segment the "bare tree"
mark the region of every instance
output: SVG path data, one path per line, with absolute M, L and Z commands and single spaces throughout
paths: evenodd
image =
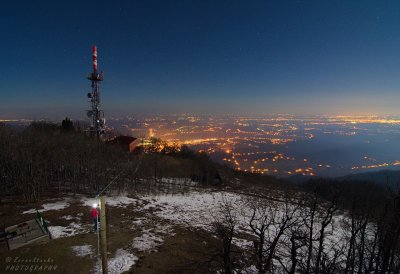
M 222 259 L 224 273 L 229 274 L 234 273 L 235 268 L 235 264 L 233 258 L 232 260 L 233 246 L 232 241 L 237 232 L 237 227 L 239 222 L 238 217 L 239 219 L 237 210 L 232 202 L 225 197 L 223 197 L 222 202 L 220 206 L 216 216 L 214 216 L 215 221 L 212 224 L 212 228 L 215 235 L 219 241 L 215 254 Z
M 253 247 L 258 273 L 266 273 L 273 272 L 275 266 L 274 261 L 277 250 L 283 241 L 282 239 L 286 231 L 292 228 L 298 220 L 297 215 L 298 209 L 298 205 L 292 203 L 291 199 L 284 193 L 284 202 L 278 202 L 260 198 L 254 200 L 249 203 L 251 210 L 251 214 L 249 220 L 249 226 L 256 239 L 253 243 Z

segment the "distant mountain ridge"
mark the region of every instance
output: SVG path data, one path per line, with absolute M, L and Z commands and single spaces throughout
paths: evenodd
M 382 171 L 377 171 L 361 173 L 354 174 L 338 177 L 334 179 L 339 180 L 346 180 L 367 181 L 373 182 L 375 183 L 382 186 L 388 187 L 393 190 L 399 190 L 400 184 L 400 171 L 388 170 L 380 170 Z
M 374 171 L 347 175 L 331 178 L 327 178 L 325 179 L 341 181 L 347 180 L 358 181 L 367 181 L 372 182 L 385 187 L 389 187 L 391 189 L 396 191 L 400 189 L 400 171 L 390 170 L 381 170 L 379 171 Z M 299 174 L 289 177 L 285 179 L 293 183 L 303 183 L 313 179 L 319 179 L 324 177 L 312 176 L 306 176 Z

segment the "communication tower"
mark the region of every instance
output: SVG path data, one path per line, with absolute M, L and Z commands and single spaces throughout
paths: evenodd
M 88 130 L 91 136 L 95 136 L 99 139 L 104 132 L 105 120 L 104 115 L 104 111 L 100 109 L 100 88 L 99 90 L 100 83 L 103 79 L 103 71 L 100 73 L 98 73 L 97 66 L 97 48 L 95 44 L 92 49 L 93 72 L 89 74 L 87 78 L 91 81 L 91 85 L 92 91 L 89 93 L 87 93 L 87 96 L 90 100 L 91 110 L 87 110 L 87 115 L 92 121 L 89 129 Z

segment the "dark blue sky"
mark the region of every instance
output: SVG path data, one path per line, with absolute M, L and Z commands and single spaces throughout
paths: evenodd
M 400 114 L 400 1 L 188 1 L 32 1 L 4 0 L 0 4 L 0 117 L 47 117 L 56 114 L 60 116 L 84 117 L 84 111 L 88 106 L 85 95 L 90 89 L 90 82 L 84 78 L 91 69 L 91 45 L 97 43 L 99 68 L 105 70 L 105 80 L 102 85 L 102 105 L 108 115 L 147 113 L 180 113 L 184 112 L 203 113 L 299 113 L 303 114 L 362 113 Z

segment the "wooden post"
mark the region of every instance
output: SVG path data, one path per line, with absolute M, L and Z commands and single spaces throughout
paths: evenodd
M 108 267 L 107 248 L 106 227 L 106 213 L 105 200 L 103 194 L 100 198 L 100 214 L 101 212 L 100 220 L 101 228 L 100 232 L 101 242 L 101 246 L 102 266 L 102 272 L 103 274 L 107 274 L 108 272 Z

